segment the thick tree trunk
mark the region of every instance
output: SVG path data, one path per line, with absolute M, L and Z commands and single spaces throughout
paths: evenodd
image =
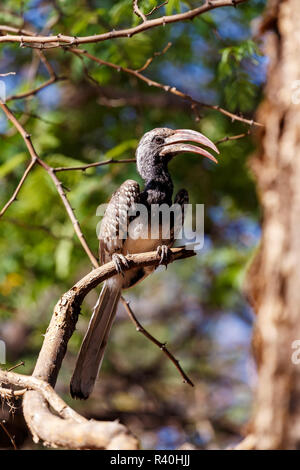
M 253 422 L 253 427 L 256 449 L 287 449 L 300 448 L 300 365 L 294 365 L 291 358 L 293 353 L 292 344 L 294 340 L 300 339 L 300 104 L 297 104 L 297 86 L 300 90 L 300 0 L 269 0 L 268 7 L 261 30 L 266 33 L 267 53 L 270 60 L 264 100 L 259 109 L 258 119 L 265 126 L 260 135 L 261 148 L 250 164 L 256 177 L 263 214 L 262 239 L 259 251 L 250 270 L 249 277 L 250 292 L 257 315 L 257 321 L 254 345 L 259 362 L 259 378 Z

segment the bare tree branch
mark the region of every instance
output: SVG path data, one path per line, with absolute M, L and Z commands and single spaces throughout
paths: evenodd
M 13 194 L 9 200 L 4 206 L 0 212 L 0 217 L 2 217 L 11 204 L 15 201 L 16 201 L 17 197 L 20 191 L 22 186 L 31 170 L 34 166 L 38 160 L 34 157 L 32 157 L 30 162 L 23 174 L 21 179 L 15 190 Z
M 67 448 L 85 448 L 136 449 L 138 445 L 137 441 L 119 422 L 99 422 L 86 420 L 67 405 L 53 390 L 61 364 L 66 352 L 68 342 L 75 329 L 82 302 L 87 294 L 100 283 L 118 273 L 113 262 L 110 262 L 90 272 L 63 295 L 55 307 L 51 321 L 44 337 L 44 341 L 32 376 L 26 376 L 12 372 L 0 371 L 0 382 L 12 386 L 22 387 L 22 390 L 15 391 L 0 388 L 0 396 L 7 398 L 24 394 L 23 407 L 25 419 L 34 437 L 35 442 L 42 440 L 46 445 L 54 447 L 59 446 Z M 131 255 L 127 255 L 128 266 L 125 270 L 143 266 L 154 266 L 159 264 L 160 258 L 155 251 L 146 253 Z M 195 255 L 194 251 L 183 248 L 173 248 L 171 261 L 187 258 Z M 49 406 L 55 411 L 57 416 L 50 411 Z M 29 389 L 34 391 L 23 391 Z
M 258 122 L 247 119 L 240 115 L 235 114 L 217 105 L 212 105 L 195 100 L 193 97 L 179 90 L 175 87 L 157 82 L 146 77 L 140 72 L 143 71 L 148 67 L 153 60 L 155 56 L 165 53 L 169 48 L 171 44 L 169 43 L 162 52 L 155 53 L 153 57 L 149 58 L 141 68 L 137 70 L 134 70 L 127 67 L 123 67 L 118 65 L 101 59 L 88 53 L 88 51 L 77 48 L 70 48 L 68 49 L 79 57 L 83 55 L 93 61 L 101 65 L 107 66 L 116 70 L 119 72 L 121 71 L 132 75 L 148 84 L 148 86 L 153 86 L 178 97 L 190 103 L 194 111 L 198 107 L 215 110 L 228 117 L 233 121 L 239 121 L 251 126 L 263 126 Z M 39 88 L 21 95 L 16 95 L 15 99 L 32 95 L 39 91 Z M 58 78 L 50 72 L 50 80 L 43 85 L 43 88 L 53 83 L 54 79 L 58 81 Z M 16 32 L 20 30 L 16 28 L 3 26 L 0 25 L 0 31 L 4 31 L 7 30 Z M 22 35 L 37 37 L 32 31 L 22 30 Z M 61 81 L 66 77 L 60 77 Z M 88 73 L 90 79 L 94 80 Z M 236 0 L 232 0 L 233 4 Z M 39 54 L 43 54 L 40 50 Z M 12 97 L 7 98 L 12 100 Z
M 193 383 L 181 367 L 179 362 L 170 352 L 167 348 L 165 343 L 160 342 L 147 331 L 141 324 L 137 319 L 135 315 L 132 310 L 128 301 L 122 297 L 121 299 L 124 306 L 128 314 L 132 321 L 135 325 L 138 332 L 140 332 L 147 338 L 161 349 L 176 367 L 183 379 L 184 383 L 188 383 L 192 388 L 194 385 Z
M 165 1 L 158 5 L 152 8 L 146 15 L 146 16 L 150 16 L 156 11 L 162 7 L 168 4 L 168 0 Z
M 263 126 L 258 122 L 251 120 L 247 119 L 242 116 L 232 113 L 218 105 L 210 105 L 199 101 L 195 99 L 189 95 L 179 90 L 175 87 L 163 84 L 148 78 L 136 70 L 131 69 L 127 67 L 123 67 L 118 65 L 101 59 L 89 53 L 85 50 L 77 48 L 69 48 L 68 50 L 76 55 L 81 54 L 93 61 L 101 65 L 107 66 L 116 70 L 119 72 L 121 71 L 131 75 L 145 82 L 149 86 L 153 86 L 157 88 L 161 89 L 166 92 L 177 96 L 189 102 L 192 106 L 201 107 L 214 110 L 219 112 L 229 117 L 233 121 L 239 121 L 251 126 Z
M 228 136 L 223 137 L 225 138 L 220 139 L 214 143 L 217 145 L 226 142 L 236 140 L 238 140 L 247 136 L 250 135 L 250 130 L 249 130 L 246 132 L 238 135 Z
M 56 172 L 72 171 L 77 170 L 85 171 L 85 170 L 90 168 L 104 166 L 109 164 L 128 163 L 132 163 L 136 162 L 136 159 L 128 159 L 116 160 L 112 158 L 112 159 L 107 160 L 102 162 L 96 162 L 89 164 L 79 166 L 69 167 L 59 167 L 53 168 L 53 171 Z
M 14 100 L 26 98 L 30 96 L 32 96 L 36 94 L 40 91 L 47 87 L 56 82 L 61 81 L 66 79 L 66 77 L 58 77 L 54 76 L 45 82 L 34 89 L 18 94 L 9 96 L 6 98 L 6 102 L 8 102 Z
M 169 49 L 172 45 L 171 41 L 170 43 L 169 41 L 168 43 L 164 48 L 163 50 L 159 52 L 155 52 L 152 57 L 149 58 L 142 67 L 136 70 L 137 72 L 141 72 L 147 69 L 154 59 L 156 57 L 165 54 Z
M 70 448 L 137 448 L 137 441 L 117 422 L 83 422 L 83 417 L 73 416 L 73 411 L 59 398 L 48 384 L 54 386 L 66 351 L 68 342 L 75 328 L 82 303 L 86 295 L 94 288 L 102 282 L 117 273 L 114 262 L 110 262 L 89 273 L 62 296 L 56 306 L 50 323 L 44 338 L 43 344 L 32 377 L 27 382 L 20 379 L 20 375 L 12 373 L 4 373 L 8 382 L 16 384 L 14 377 L 17 377 L 17 383 L 22 387 L 26 386 L 39 391 L 25 393 L 23 406 L 25 419 L 36 440 L 41 439 L 51 445 L 58 445 Z M 135 267 L 157 265 L 159 264 L 159 257 L 155 251 L 142 254 L 127 255 L 128 269 Z M 173 248 L 171 261 L 194 256 L 196 252 L 186 250 L 182 248 Z M 56 411 L 61 417 L 53 416 L 45 404 L 45 399 Z M 0 377 L 0 383 L 3 378 L 3 373 Z M 73 421 L 70 427 L 70 417 Z M 35 381 L 36 377 L 39 381 Z
M 35 376 L 44 380 L 54 386 L 61 363 L 65 353 L 68 341 L 74 330 L 82 301 L 87 294 L 98 285 L 105 280 L 117 274 L 115 265 L 112 261 L 93 270 L 82 279 L 75 284 L 60 300 L 55 308 L 55 311 L 45 337 L 43 346 L 39 355 L 34 374 Z M 134 254 L 125 256 L 129 264 L 128 269 L 145 266 L 157 266 L 159 263 L 159 257 L 155 251 L 141 254 Z M 192 250 L 188 250 L 182 248 L 174 248 L 171 250 L 173 254 L 171 261 L 193 257 L 196 253 Z M 65 322 L 67 322 L 67 328 L 65 328 Z
M 33 376 L 29 376 L 18 374 L 14 372 L 4 371 L 0 369 L 0 383 L 12 386 L 11 385 L 24 388 L 21 390 L 12 390 L 4 388 L 0 389 L 0 396 L 5 395 L 5 392 L 9 392 L 10 396 L 19 396 L 23 394 L 28 390 L 35 390 L 40 392 L 48 403 L 58 414 L 62 419 L 72 419 L 77 422 L 83 422 L 86 420 L 72 409 L 59 397 L 48 383 Z
M 246 2 L 248 0 L 207 0 L 203 5 L 194 9 L 181 13 L 173 15 L 160 17 L 152 20 L 147 20 L 137 26 L 121 30 L 114 30 L 101 34 L 90 36 L 81 37 L 69 36 L 61 34 L 49 36 L 25 36 L 23 31 L 17 35 L 8 34 L 0 37 L 0 43 L 19 43 L 23 47 L 33 47 L 42 49 L 48 47 L 53 48 L 76 45 L 101 42 L 117 38 L 126 37 L 130 37 L 144 31 L 164 25 L 182 21 L 190 20 L 204 13 L 220 7 L 232 6 L 236 7 L 238 5 Z M 5 26 L 0 26 L 0 31 L 8 31 Z

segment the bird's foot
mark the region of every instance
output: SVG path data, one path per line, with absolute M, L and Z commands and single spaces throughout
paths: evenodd
M 129 268 L 129 264 L 126 258 L 123 254 L 115 253 L 112 256 L 112 260 L 114 263 L 118 274 L 122 274 L 123 277 L 124 275 L 124 268 Z
M 160 265 L 165 265 L 167 270 L 167 266 L 170 262 L 172 258 L 172 252 L 170 248 L 166 245 L 161 245 L 159 246 L 158 246 L 156 251 L 158 256 L 160 256 L 159 266 Z

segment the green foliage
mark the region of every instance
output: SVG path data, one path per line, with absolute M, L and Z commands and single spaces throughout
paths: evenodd
M 239 109 L 244 112 L 252 109 L 255 102 L 255 98 L 257 94 L 257 87 L 251 79 L 243 66 L 246 61 L 258 65 L 256 57 L 261 55 L 260 51 L 256 43 L 251 40 L 247 40 L 235 46 L 226 47 L 220 50 L 221 54 L 221 59 L 218 68 L 218 76 L 219 80 L 225 87 L 225 102 L 229 109 L 233 111 Z

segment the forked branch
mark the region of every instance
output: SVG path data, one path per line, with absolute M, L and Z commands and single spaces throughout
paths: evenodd
M 36 443 L 42 440 L 47 446 L 82 449 L 138 449 L 138 443 L 135 437 L 122 425 L 117 422 L 106 422 L 88 421 L 66 405 L 63 401 L 53 390 L 67 347 L 68 342 L 75 329 L 82 302 L 88 293 L 102 282 L 117 273 L 114 262 L 110 262 L 92 271 L 79 281 L 67 292 L 63 295 L 55 307 L 32 377 L 28 377 L 12 372 L 0 371 L 0 383 L 22 387 L 24 417 Z M 125 270 L 137 267 L 159 265 L 160 258 L 155 251 L 141 254 L 127 255 L 128 266 Z M 195 255 L 194 251 L 190 251 L 183 248 L 172 248 L 172 261 L 187 258 Z M 0 388 L 0 396 L 2 391 L 5 398 L 11 397 L 13 392 L 3 392 L 7 389 Z M 24 388 L 29 389 L 24 394 Z M 55 414 L 51 411 L 50 407 L 54 410 Z

